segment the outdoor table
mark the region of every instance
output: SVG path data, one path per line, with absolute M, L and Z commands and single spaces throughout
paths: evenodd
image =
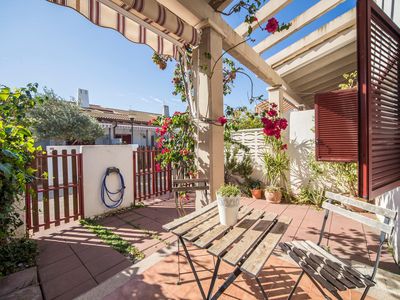
M 246 206 L 241 206 L 239 209 L 237 225 L 231 226 L 220 225 L 217 205 L 216 201 L 199 210 L 164 225 L 163 228 L 175 234 L 181 243 L 203 299 L 218 299 L 229 286 L 243 272 L 255 278 L 260 288 L 265 299 L 267 298 L 258 276 L 267 260 L 270 256 L 291 222 L 291 218 L 284 216 L 279 216 L 275 213 L 262 211 Z M 206 249 L 208 253 L 217 258 L 209 290 L 206 295 L 198 276 L 191 257 L 186 245 L 187 241 L 201 249 Z M 212 294 L 221 260 L 229 264 L 234 267 L 233 271 L 214 295 Z

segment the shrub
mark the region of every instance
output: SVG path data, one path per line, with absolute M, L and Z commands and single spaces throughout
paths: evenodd
M 217 192 L 217 194 L 223 197 L 236 197 L 240 196 L 241 192 L 238 186 L 231 184 L 225 184 L 219 188 Z
M 38 253 L 37 245 L 35 241 L 28 239 L 12 239 L 6 244 L 0 246 L 0 277 L 16 272 L 35 265 L 36 263 L 36 257 Z
M 45 89 L 44 94 L 39 96 L 44 100 L 42 104 L 35 107 L 31 112 L 34 122 L 33 126 L 35 134 L 42 139 L 52 139 L 60 141 L 65 141 L 69 144 L 87 144 L 94 143 L 95 140 L 103 136 L 104 132 L 97 120 L 85 113 L 79 106 L 72 102 L 66 101 L 59 97 L 51 90 Z
M 0 246 L 5 245 L 14 234 L 14 230 L 22 224 L 19 214 L 15 208 L 16 202 L 24 193 L 26 183 L 32 180 L 34 170 L 28 166 L 32 159 L 34 152 L 40 150 L 34 147 L 34 140 L 30 130 L 31 120 L 26 113 L 35 106 L 38 100 L 35 96 L 37 89 L 37 84 L 29 84 L 26 88 L 12 89 L 0 85 Z

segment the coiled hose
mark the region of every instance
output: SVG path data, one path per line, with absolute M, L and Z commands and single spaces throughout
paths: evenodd
M 115 167 L 108 167 L 102 181 L 101 195 L 101 199 L 103 203 L 106 207 L 111 209 L 119 207 L 122 203 L 123 202 L 124 192 L 126 187 L 124 182 L 124 178 L 119 169 Z M 121 188 L 114 192 L 113 192 L 108 189 L 106 181 L 107 177 L 112 173 L 116 173 L 119 176 Z M 113 199 L 113 196 L 118 195 L 119 193 L 119 197 L 117 199 Z M 105 195 L 107 195 L 107 199 L 106 201 Z

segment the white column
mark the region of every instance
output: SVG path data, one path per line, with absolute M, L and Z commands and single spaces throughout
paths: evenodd
M 215 200 L 215 194 L 217 190 L 224 182 L 224 151 L 223 130 L 223 126 L 212 125 L 206 122 L 200 120 L 206 118 L 214 120 L 223 115 L 223 91 L 222 68 L 222 59 L 215 63 L 222 53 L 222 38 L 215 30 L 210 27 L 205 27 L 202 32 L 201 42 L 198 48 L 194 52 L 193 56 L 194 66 L 197 76 L 194 83 L 195 88 L 196 110 L 199 119 L 199 128 L 198 128 L 196 153 L 198 158 L 197 165 L 200 178 L 208 178 L 210 183 L 210 189 L 209 200 Z M 206 204 L 203 193 L 198 192 L 196 196 L 196 209 L 200 208 Z M 207 53 L 211 54 L 211 59 L 209 59 Z M 214 68 L 212 76 L 209 72 Z
M 268 99 L 270 103 L 275 103 L 277 106 L 278 110 L 280 114 L 283 112 L 283 96 L 284 92 L 282 86 L 280 85 L 275 85 L 277 86 L 273 86 L 268 89 L 269 98 Z

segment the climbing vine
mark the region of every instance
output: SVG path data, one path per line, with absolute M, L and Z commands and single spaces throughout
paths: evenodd
M 163 116 L 151 121 L 152 125 L 159 126 L 157 133 L 157 147 L 161 148 L 161 153 L 157 158 L 160 162 L 156 168 L 162 168 L 169 164 L 174 168 L 178 168 L 181 176 L 194 176 L 196 173 L 194 147 L 195 143 L 194 137 L 197 119 L 194 110 L 194 101 L 193 82 L 194 72 L 192 68 L 193 64 L 192 58 L 193 48 L 186 44 L 183 48 L 179 56 L 178 61 L 175 67 L 172 80 L 173 88 L 172 94 L 180 97 L 181 101 L 187 104 L 187 110 L 181 113 L 177 113 L 170 117 Z M 213 66 L 209 69 L 204 65 L 199 66 L 199 69 L 211 79 L 213 77 L 216 66 L 222 59 L 223 89 L 223 95 L 229 95 L 234 87 L 234 82 L 238 74 L 244 75 L 250 80 L 251 90 L 250 102 L 262 100 L 263 96 L 254 96 L 253 91 L 253 82 L 250 76 L 246 73 L 242 67 L 237 67 L 233 60 L 224 57 L 229 51 L 252 38 L 248 38 L 226 50 L 219 57 L 213 58 L 210 53 L 201 53 L 205 58 L 213 61 Z M 247 12 L 244 22 L 249 24 L 248 34 L 250 35 L 253 31 L 251 26 L 253 22 L 257 22 L 256 13 L 266 1 L 254 0 L 245 0 L 237 3 L 227 12 L 217 11 L 224 15 L 230 15 L 244 10 Z M 276 18 L 271 18 L 263 29 L 259 23 L 261 30 L 265 30 L 272 34 L 278 31 L 284 30 L 289 28 L 291 24 L 279 23 Z M 167 56 L 156 53 L 154 53 L 152 59 L 155 64 L 162 70 L 166 69 L 168 64 L 172 59 Z M 221 116 L 216 120 L 201 118 L 201 120 L 214 125 L 235 127 L 233 125 L 226 124 L 228 120 L 225 116 Z

